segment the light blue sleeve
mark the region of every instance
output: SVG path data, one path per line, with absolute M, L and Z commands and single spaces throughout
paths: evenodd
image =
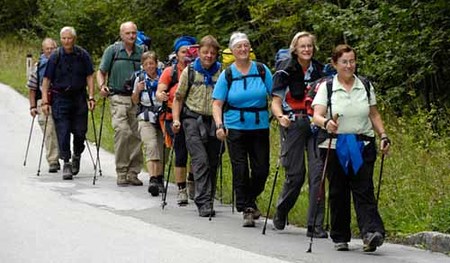
M 219 100 L 225 102 L 227 98 L 228 90 L 228 86 L 227 81 L 225 77 L 225 70 L 223 70 L 219 76 L 219 77 L 216 83 L 213 91 L 212 98 L 215 100 Z

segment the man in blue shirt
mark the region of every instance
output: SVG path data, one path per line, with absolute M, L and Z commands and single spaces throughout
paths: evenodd
M 91 111 L 95 108 L 94 92 L 93 65 L 89 54 L 82 48 L 75 45 L 76 33 L 73 27 L 63 27 L 60 32 L 61 46 L 50 56 L 44 76 L 42 87 L 42 109 L 45 115 L 49 116 L 49 106 L 52 106 L 52 113 L 55 124 L 60 152 L 60 158 L 64 160 L 63 173 L 63 180 L 71 180 L 74 175 L 78 174 L 79 170 L 81 154 L 85 147 L 84 143 L 86 138 L 88 114 L 88 107 Z M 73 151 L 72 162 L 69 161 L 71 157 L 70 142 L 70 134 L 73 133 Z M 89 92 L 89 100 L 87 104 L 86 100 L 86 86 L 88 86 Z M 51 96 L 47 93 L 50 89 Z

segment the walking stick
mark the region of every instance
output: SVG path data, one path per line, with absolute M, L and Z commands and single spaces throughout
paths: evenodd
M 262 233 L 264 235 L 265 235 L 268 218 L 270 214 L 270 209 L 272 201 L 275 188 L 278 175 L 281 161 L 281 156 L 277 159 L 276 170 L 272 187 L 268 205 L 267 212 L 263 228 Z
M 99 130 L 98 142 L 97 147 L 97 159 L 99 171 L 99 175 L 102 176 L 102 171 L 100 163 L 99 155 L 99 151 L 101 146 L 101 141 L 103 126 L 104 120 L 104 116 L 106 104 L 106 97 L 104 97 L 103 100 L 102 110 L 101 117 L 101 122 Z
M 173 161 L 174 149 L 176 136 L 174 133 L 173 144 L 172 142 L 172 147 L 169 154 L 169 165 L 168 169 L 166 182 L 165 184 L 164 191 L 162 197 L 162 201 L 161 206 L 163 211 L 166 205 L 167 205 L 166 201 L 167 195 L 168 186 L 170 177 L 172 162 Z
M 384 164 L 385 154 L 383 153 L 381 157 L 380 171 L 379 178 L 377 193 L 377 197 L 376 202 L 378 206 L 380 192 L 382 179 L 383 168 Z
M 96 164 L 93 157 L 89 144 L 87 138 L 85 140 L 86 147 L 88 150 L 92 163 L 94 167 L 94 171 L 96 168 Z
M 95 121 L 94 117 L 94 113 L 95 112 L 91 111 L 91 115 L 93 131 L 94 135 L 94 140 L 96 148 L 96 159 L 94 165 L 94 170 L 93 185 L 95 185 L 97 171 L 97 167 L 101 167 L 100 163 L 98 145 L 96 129 Z M 92 156 L 92 152 L 91 154 L 90 148 L 88 148 L 91 156 L 91 159 L 93 159 Z M 87 145 L 89 145 L 88 142 Z M 101 168 L 100 169 L 101 171 Z
M 326 171 L 328 164 L 328 160 L 332 142 L 332 138 L 330 136 L 327 149 L 326 156 L 323 169 L 322 174 L 321 180 L 318 193 L 316 205 L 316 210 L 314 211 L 313 228 L 313 232 L 311 236 L 309 247 L 307 251 L 305 252 L 309 253 L 312 253 L 312 248 L 314 233 L 316 222 L 318 212 L 318 208 L 324 194 L 324 186 Z
M 270 214 L 270 209 L 272 202 L 275 188 L 277 179 L 279 173 L 279 169 L 281 164 L 282 151 L 280 145 L 280 153 L 277 161 L 275 174 L 274 177 L 274 181 L 272 187 L 268 205 L 267 212 L 263 228 L 262 233 L 264 235 L 265 235 L 267 224 L 268 219 Z M 280 125 L 280 129 L 283 142 L 284 141 L 286 140 L 285 128 L 282 128 Z
M 33 128 L 36 115 L 34 116 L 33 116 L 32 120 L 29 134 L 28 139 L 26 150 L 25 156 L 23 164 L 23 166 L 26 166 L 27 158 L 29 150 L 30 143 L 32 135 Z
M 211 221 L 213 213 L 214 198 L 216 189 L 216 184 L 217 182 L 216 177 L 215 175 L 214 178 L 212 178 L 212 174 L 210 174 L 211 186 L 212 187 L 211 192 L 211 201 L 210 208 L 209 221 Z M 219 161 L 219 165 L 220 167 L 217 167 L 215 173 L 216 176 L 217 175 L 217 168 L 219 168 L 221 171 L 221 167 L 222 151 L 224 146 L 224 141 L 221 141 L 219 151 L 218 157 Z
M 326 217 L 325 221 L 326 223 L 325 227 L 325 231 L 329 231 L 330 229 L 330 206 L 329 195 L 327 199 L 326 203 L 327 201 L 326 210 Z
M 233 179 L 232 181 L 232 214 L 234 214 L 235 200 L 235 193 Z
M 219 173 L 220 189 L 220 197 L 219 199 L 221 204 L 223 204 L 223 177 L 222 160 L 222 155 L 220 152 L 220 158 L 219 169 Z M 222 145 L 221 143 L 221 147 L 222 149 Z
M 42 159 L 43 150 L 45 141 L 47 126 L 49 116 L 47 115 L 45 120 L 43 136 L 40 152 L 38 168 L 37 172 L 37 176 L 41 175 L 40 174 L 40 170 Z

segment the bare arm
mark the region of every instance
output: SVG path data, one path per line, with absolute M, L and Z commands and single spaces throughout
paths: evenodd
M 95 101 L 94 97 L 95 93 L 94 86 L 95 88 L 94 79 L 94 74 L 90 74 L 92 75 L 87 76 L 87 81 L 89 97 L 88 104 L 89 109 L 92 111 L 95 109 Z
M 223 111 L 222 111 L 224 103 L 223 101 L 219 100 L 214 100 L 212 106 L 212 111 L 215 124 L 217 128 L 216 131 L 216 137 L 220 140 L 225 140 L 227 135 L 228 135 L 226 128 L 224 127 L 223 120 L 222 115 L 223 117 Z
M 29 89 L 29 93 L 28 95 L 30 106 L 30 113 L 32 117 L 35 117 L 37 114 L 37 108 L 35 97 L 36 99 L 36 90 L 32 89 Z
M 169 97 L 167 92 L 168 88 L 168 86 L 167 85 L 163 83 L 159 83 L 157 88 L 156 97 L 158 101 L 162 102 L 167 101 Z
M 107 72 L 104 72 L 100 70 L 98 70 L 96 76 L 97 83 L 100 90 L 100 95 L 103 97 L 107 97 L 109 94 L 109 89 L 106 84 L 107 74 Z
M 172 107 L 173 125 L 173 131 L 174 133 L 178 133 L 181 127 L 180 116 L 181 110 L 183 106 L 184 100 L 177 92 L 176 95 L 173 101 Z
M 42 84 L 42 109 L 43 113 L 47 116 L 49 115 L 49 109 L 50 105 L 48 104 L 50 103 L 48 94 L 50 81 L 47 77 L 44 77 Z
M 387 154 L 389 150 L 390 145 L 390 141 L 385 131 L 381 116 L 376 106 L 374 106 L 376 105 L 370 106 L 369 118 L 370 118 L 374 130 L 379 136 L 381 138 L 380 149 L 383 153 L 383 154 Z
M 334 114 L 332 119 L 329 119 L 325 118 L 327 111 L 327 106 L 321 105 L 315 105 L 314 107 L 314 111 L 313 120 L 314 124 L 325 129 L 330 133 L 336 133 L 338 129 L 338 126 L 337 121 L 338 115 Z
M 286 127 L 286 128 L 290 126 L 290 123 L 289 116 L 284 115 L 282 109 L 282 100 L 281 98 L 277 96 L 273 96 L 271 105 L 271 109 L 274 116 L 276 116 L 276 117 L 279 122 L 281 126 Z
M 145 86 L 145 82 L 143 81 L 138 81 L 135 88 L 134 87 L 134 91 L 131 96 L 132 102 L 137 105 L 140 101 L 140 95 L 143 90 L 144 90 Z

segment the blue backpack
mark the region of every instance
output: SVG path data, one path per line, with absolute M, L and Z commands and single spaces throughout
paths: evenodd
M 143 31 L 137 31 L 137 32 L 136 44 L 143 46 L 144 46 L 144 50 L 149 50 L 151 45 L 151 37 L 147 36 Z
M 291 56 L 289 49 L 287 49 L 283 48 L 278 50 L 275 56 L 275 69 L 279 69 L 278 68 L 282 61 L 289 59 Z

